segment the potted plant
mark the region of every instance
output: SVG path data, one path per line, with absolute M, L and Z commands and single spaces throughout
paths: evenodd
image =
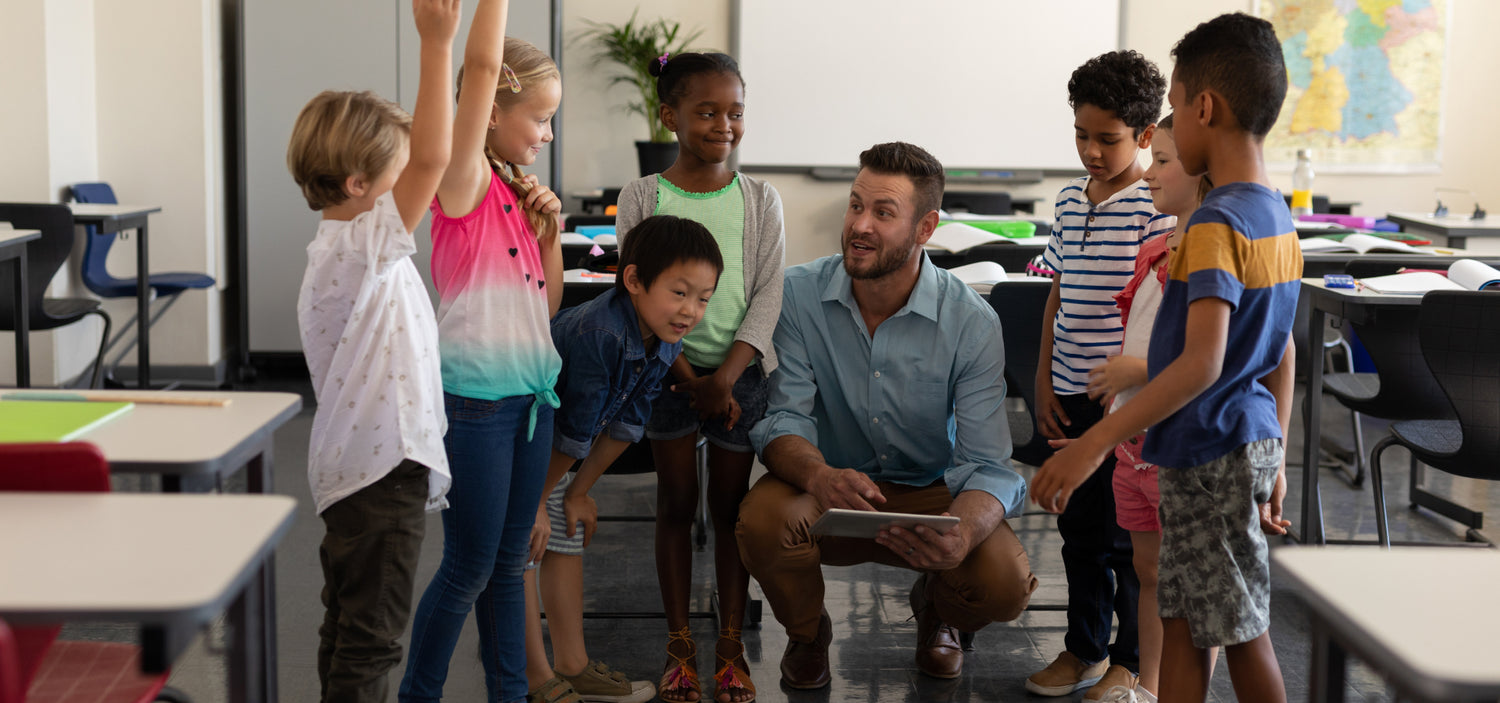
M 700 30 L 679 38 L 681 23 L 659 19 L 652 21 L 637 21 L 639 7 L 625 23 L 617 24 L 584 20 L 587 27 L 579 33 L 576 40 L 592 42 L 594 66 L 613 64 L 609 85 L 625 84 L 634 88 L 639 97 L 625 105 L 625 111 L 645 116 L 648 127 L 649 140 L 636 142 L 642 177 L 667 170 L 675 160 L 678 146 L 672 133 L 661 124 L 660 105 L 656 92 L 656 79 L 648 71 L 648 63 L 665 56 L 682 52 L 684 47 L 701 35 Z

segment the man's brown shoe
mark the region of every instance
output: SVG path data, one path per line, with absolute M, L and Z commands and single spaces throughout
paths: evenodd
M 929 600 L 929 580 L 934 576 L 924 573 L 913 586 L 909 598 L 912 609 L 917 621 L 918 637 L 915 659 L 919 670 L 929 676 L 944 679 L 956 678 L 961 674 L 964 660 L 962 647 L 959 642 L 958 631 L 941 620 Z
M 790 641 L 780 663 L 780 669 L 783 683 L 792 689 L 816 689 L 828 686 L 831 679 L 829 665 L 828 650 L 832 637 L 832 623 L 825 609 L 821 614 L 818 633 L 814 641 L 807 643 Z

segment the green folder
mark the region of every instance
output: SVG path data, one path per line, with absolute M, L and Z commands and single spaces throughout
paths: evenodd
M 0 403 L 0 443 L 45 442 L 58 442 L 69 441 L 102 424 L 130 410 L 135 403 L 124 402 L 52 401 L 4 400 Z
M 1035 235 L 1036 226 L 1033 222 L 1016 220 L 1010 221 L 962 220 L 953 220 L 1007 238 L 1028 238 Z

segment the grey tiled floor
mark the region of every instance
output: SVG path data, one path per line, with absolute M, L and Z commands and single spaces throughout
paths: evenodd
M 993 625 L 979 633 L 961 678 L 946 683 L 917 674 L 911 659 L 916 630 L 905 599 L 913 573 L 876 564 L 849 568 L 825 568 L 828 608 L 835 622 L 832 687 L 816 692 L 791 691 L 778 685 L 777 665 L 787 640 L 767 608 L 762 628 L 745 633 L 748 657 L 761 702 L 988 701 L 1041 700 L 1023 690 L 1024 677 L 1048 663 L 1062 647 L 1066 619 L 1060 611 L 1030 611 L 1014 622 Z M 312 509 L 304 476 L 306 443 L 312 415 L 309 409 L 277 433 L 276 489 L 302 502 L 295 525 L 279 549 L 277 560 L 281 700 L 290 703 L 316 701 L 318 685 L 314 667 L 321 581 L 316 552 L 323 528 Z M 607 522 L 602 525 L 586 556 L 588 611 L 660 611 L 660 605 L 651 550 L 651 522 Z M 665 621 L 657 618 L 585 621 L 589 653 L 636 678 L 656 680 L 664 663 Z M 1305 700 L 1309 654 L 1305 615 L 1289 594 L 1277 587 L 1272 599 L 1272 635 L 1291 700 Z M 1050 516 L 1027 516 L 1014 523 L 1042 583 L 1032 603 L 1058 604 L 1066 599 L 1059 541 Z M 1374 526 L 1369 489 L 1355 490 L 1325 471 L 1323 492 L 1329 537 L 1373 537 Z M 224 700 L 222 659 L 208 647 L 218 635 L 213 631 L 176 664 L 173 684 L 203 703 Z M 1451 522 L 1405 509 L 1405 470 L 1389 471 L 1387 484 L 1394 538 L 1457 541 L 1462 537 Z M 602 514 L 651 514 L 654 489 L 652 475 L 606 476 L 595 490 Z M 472 618 L 453 661 L 448 681 L 448 701 L 485 700 Z M 1500 511 L 1486 484 L 1458 479 L 1438 479 L 1439 486 L 1469 505 Z M 1349 700 L 1389 701 L 1379 674 L 1357 665 L 1351 673 Z M 431 516 L 418 579 L 419 593 L 436 567 L 443 541 L 437 516 Z M 706 610 L 712 581 L 711 554 L 701 553 L 694 564 L 695 610 Z M 715 624 L 702 618 L 692 623 L 701 638 L 700 671 L 705 678 L 712 672 L 711 649 Z M 1215 675 L 1210 701 L 1235 700 L 1222 661 Z M 1292 467 L 1287 512 L 1295 522 L 1300 501 L 1300 468 Z M 1347 415 L 1329 403 L 1328 434 L 1347 433 Z M 1393 449 L 1388 459 L 1393 467 L 1404 467 L 1406 458 Z M 1372 444 L 1384 430 L 1370 422 L 1365 431 Z M 1299 433 L 1294 433 L 1291 450 L 1299 452 Z

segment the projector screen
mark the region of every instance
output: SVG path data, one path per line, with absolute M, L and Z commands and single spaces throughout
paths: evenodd
M 1119 48 L 1121 0 L 924 0 L 740 0 L 736 4 L 736 52 L 746 84 L 746 134 L 738 149 L 741 167 L 853 167 L 863 149 L 883 141 L 908 141 L 930 150 L 949 169 L 987 169 L 1007 171 L 1081 170 L 1073 140 L 1073 114 L 1067 103 L 1067 81 L 1073 70 L 1091 57 Z

